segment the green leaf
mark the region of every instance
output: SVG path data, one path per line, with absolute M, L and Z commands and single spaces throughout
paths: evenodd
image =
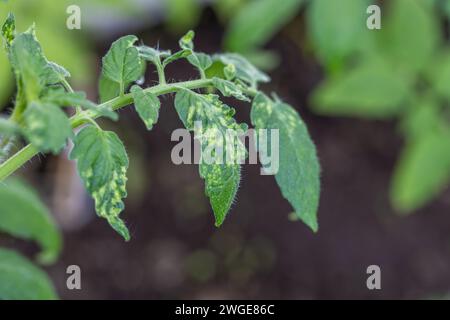
M 203 53 L 197 53 L 193 51 L 194 48 L 193 39 L 195 35 L 194 31 L 190 31 L 179 40 L 179 44 L 181 48 L 181 50 L 167 57 L 163 62 L 163 67 L 167 66 L 170 63 L 178 59 L 187 58 L 188 62 L 193 65 L 200 70 L 201 74 L 203 72 L 211 66 L 213 62 L 211 56 L 207 54 Z
M 400 128 L 408 140 L 415 140 L 445 125 L 445 118 L 442 117 L 439 102 L 435 101 L 434 97 L 425 95 L 420 97 L 413 97 L 411 100 L 412 102 L 407 112 L 401 118 Z
M 314 110 L 321 114 L 345 116 L 360 116 L 374 118 L 388 118 L 399 114 L 402 109 L 402 105 L 410 95 L 410 85 L 407 79 L 402 78 L 386 65 L 382 63 L 378 63 L 370 62 L 357 67 L 344 74 L 329 78 L 314 92 L 313 98 Z
M 89 115 L 91 118 L 100 117 L 106 117 L 112 120 L 116 121 L 118 117 L 117 113 L 113 111 L 111 107 L 108 104 L 104 105 L 97 105 L 86 98 L 86 94 L 83 92 L 67 92 L 61 88 L 48 88 L 43 94 L 41 101 L 45 103 L 50 103 L 56 105 L 60 107 L 81 107 L 90 111 Z
M 185 58 L 191 55 L 192 54 L 192 50 L 188 49 L 183 49 L 165 58 L 162 63 L 163 67 L 165 67 L 169 64 L 177 60 Z
M 305 2 L 302 0 L 259 0 L 248 2 L 233 15 L 229 24 L 225 38 L 225 46 L 228 50 L 238 52 L 246 52 L 265 44 L 286 24 L 298 13 L 300 6 Z
M 343 63 L 345 59 L 355 52 L 361 47 L 367 44 L 370 39 L 371 33 L 366 27 L 366 21 L 367 17 L 366 10 L 369 4 L 368 0 L 315 0 L 310 3 L 307 13 L 308 33 L 316 53 L 320 61 L 327 66 L 329 70 L 339 69 Z
M 245 148 L 239 139 L 232 140 L 227 134 L 227 129 L 243 131 L 242 125 L 237 124 L 233 118 L 234 110 L 220 102 L 216 95 L 201 95 L 189 90 L 182 89 L 176 94 L 175 101 L 175 107 L 186 128 L 190 130 L 197 128 L 196 138 L 200 140 L 202 151 L 201 161 L 199 167 L 200 176 L 205 180 L 205 190 L 206 194 L 209 198 L 215 217 L 215 224 L 217 227 L 222 224 L 235 198 L 240 182 L 240 163 L 245 157 Z M 207 158 L 204 154 L 207 150 L 215 150 L 211 153 L 212 159 Z M 195 127 L 197 121 L 201 123 L 201 128 Z
M 166 0 L 164 3 L 167 9 L 165 23 L 171 32 L 175 33 L 179 33 L 196 26 L 200 17 L 201 9 L 202 9 L 199 2 L 195 0 Z
M 409 141 L 401 155 L 394 174 L 391 189 L 391 195 L 394 206 L 401 212 L 408 213 L 423 206 L 433 198 L 439 194 L 449 182 L 450 178 L 450 150 L 449 146 L 450 134 L 448 129 L 446 130 L 434 130 L 420 136 L 413 140 Z
M 280 101 L 273 102 L 266 96 L 260 93 L 254 99 L 251 112 L 251 120 L 256 129 L 279 129 L 279 167 L 275 177 L 283 195 L 290 203 L 293 206 L 298 217 L 314 231 L 318 231 L 317 212 L 319 203 L 320 187 L 320 167 L 316 153 L 316 149 L 309 135 L 308 130 L 296 111 L 290 106 Z M 260 134 L 257 139 L 262 139 Z
M 230 96 L 234 97 L 239 100 L 246 101 L 250 101 L 250 99 L 246 96 L 243 93 L 239 86 L 234 83 L 233 82 L 222 79 L 215 77 L 211 80 L 213 80 L 213 84 L 215 88 L 219 90 L 225 97 L 230 97 Z
M 102 103 L 110 100 L 120 95 L 120 84 L 111 80 L 108 78 L 102 73 L 100 76 L 99 83 L 99 90 L 100 102 Z
M 446 50 L 440 55 L 435 59 L 434 58 L 427 72 L 427 75 L 430 81 L 433 88 L 438 95 L 450 102 L 450 51 Z
M 235 77 L 243 81 L 252 86 L 256 86 L 258 82 L 269 82 L 270 80 L 269 76 L 259 70 L 243 57 L 237 54 L 226 53 L 228 54 L 217 54 L 213 56 L 213 61 L 219 61 L 224 64 L 224 68 L 229 65 L 234 65 L 236 72 Z
M 435 52 L 441 38 L 440 27 L 435 15 L 431 8 L 420 1 L 398 0 L 391 0 L 388 6 L 385 21 L 381 30 L 379 42 L 382 53 L 392 61 L 395 66 L 401 66 L 404 70 L 413 71 L 419 71 L 426 65 Z
M 9 58 L 17 79 L 25 88 L 25 93 L 28 100 L 29 101 L 35 100 L 46 85 L 55 83 L 58 76 L 43 54 L 41 47 L 35 36 L 34 29 L 31 29 L 26 32 L 17 35 L 12 42 L 9 51 Z
M 0 134 L 9 136 L 15 134 L 18 130 L 17 124 L 9 120 L 2 118 L 0 118 Z
M 61 89 L 51 89 L 53 90 L 48 90 L 45 94 L 41 99 L 41 101 L 54 104 L 61 107 L 71 107 L 80 106 L 87 109 L 91 109 L 96 107 L 96 104 L 90 101 L 86 98 L 86 94 L 83 92 L 67 92 Z
M 66 77 L 67 78 L 71 76 L 69 71 L 68 71 L 63 67 L 53 62 L 48 62 L 48 65 L 52 71 L 49 72 L 50 77 L 54 77 L 48 82 L 53 83 L 58 83 L 64 81 Z
M 209 197 L 215 218 L 215 226 L 220 227 L 223 223 L 235 199 L 239 186 L 241 178 L 240 165 L 224 164 L 207 164 L 201 163 L 199 167 L 200 176 L 205 180 L 205 194 Z M 207 145 L 203 147 L 210 147 Z
M 160 51 L 154 48 L 146 46 L 139 46 L 138 49 L 140 57 L 155 64 L 160 62 L 160 59 L 169 57 L 171 54 L 170 50 L 164 51 Z
M 148 130 L 152 130 L 153 125 L 157 122 L 159 114 L 160 104 L 159 98 L 150 92 L 145 92 L 140 86 L 134 85 L 130 91 L 132 95 L 134 102 L 136 110 L 142 120 L 146 126 Z
M 281 57 L 276 51 L 270 50 L 254 49 L 251 51 L 247 51 L 244 53 L 247 60 L 251 62 L 255 66 L 260 69 L 267 72 L 275 69 L 279 66 L 281 62 Z
M 6 43 L 6 47 L 9 47 L 14 39 L 15 35 L 15 19 L 13 14 L 9 13 L 3 25 L 1 30 L 2 36 Z
M 2 67 L 0 70 L 0 111 L 6 107 L 6 103 L 10 101 L 11 94 L 13 93 L 14 84 L 11 69 L 6 67 Z M 0 49 L 0 65 L 3 66 L 7 66 L 9 62 L 7 58 L 6 52 Z
M 53 300 L 58 298 L 55 290 L 47 274 L 33 264 L 28 259 L 13 251 L 1 248 L 0 249 L 0 300 Z
M 38 102 L 36 101 L 29 104 L 24 114 L 24 119 L 25 127 L 23 128 L 23 132 L 28 141 L 34 145 L 39 150 L 43 152 L 47 152 L 49 151 L 56 154 L 62 149 L 65 144 L 67 139 L 72 135 L 72 131 L 69 119 L 59 107 L 51 103 Z
M 42 250 L 38 257 L 39 262 L 47 264 L 54 262 L 60 253 L 61 247 L 61 237 L 56 225 L 49 211 L 34 192 L 34 191 L 24 184 L 16 180 L 9 180 L 4 184 L 0 185 L 0 201 L 1 205 L 0 216 L 0 231 L 22 239 L 36 241 L 41 246 Z
M 130 36 L 125 36 L 115 41 L 107 53 L 102 60 L 103 64 L 102 73 L 105 77 L 119 84 L 119 94 L 123 93 L 127 86 L 132 82 L 137 80 L 140 76 L 142 72 L 142 64 L 138 50 L 133 44 L 137 41 L 137 37 L 129 35 Z
M 74 140 L 74 147 L 70 155 L 70 159 L 77 160 L 78 173 L 84 182 L 86 188 L 94 199 L 97 214 L 101 217 L 107 219 L 112 228 L 116 230 L 127 242 L 130 238 L 129 231 L 119 216 L 124 207 L 122 199 L 126 197 L 126 172 L 129 164 L 127 155 L 124 146 L 118 137 L 114 132 L 104 131 L 95 126 L 87 126 L 78 133 Z
M 193 30 L 189 30 L 179 41 L 179 45 L 181 49 L 187 50 L 191 50 L 191 52 L 194 48 L 193 40 L 195 36 L 195 32 Z
M 193 53 L 187 57 L 187 60 L 193 65 L 199 69 L 203 71 L 207 69 L 212 65 L 212 61 L 211 57 L 207 54 L 203 53 Z

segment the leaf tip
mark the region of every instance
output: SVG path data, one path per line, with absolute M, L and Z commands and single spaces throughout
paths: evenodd
M 131 237 L 129 231 L 124 222 L 120 219 L 114 219 L 110 221 L 109 222 L 111 226 L 111 227 L 123 237 L 125 241 L 126 242 L 130 241 Z
M 319 228 L 319 227 L 316 214 L 313 215 L 309 214 L 304 214 L 297 212 L 295 214 L 298 218 L 300 220 L 308 226 L 313 232 L 313 233 L 317 233 Z

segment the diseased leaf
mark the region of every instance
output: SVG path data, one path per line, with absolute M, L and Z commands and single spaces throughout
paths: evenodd
M 0 300 L 53 300 L 58 298 L 55 290 L 49 278 L 46 273 L 34 265 L 23 256 L 11 250 L 0 248 Z
M 241 178 L 240 165 L 236 164 L 210 164 L 200 163 L 199 168 L 200 175 L 205 181 L 205 193 L 209 198 L 215 217 L 215 226 L 220 227 L 223 223 L 235 199 L 239 186 Z M 209 145 L 203 146 L 208 147 Z
M 234 97 L 239 100 L 246 101 L 250 101 L 250 99 L 246 96 L 243 93 L 239 86 L 234 83 L 230 81 L 215 77 L 211 80 L 213 80 L 213 84 L 215 88 L 219 90 L 225 97 Z
M 401 212 L 406 213 L 410 212 L 421 207 L 442 191 L 450 179 L 450 150 L 449 146 L 450 134 L 449 130 L 438 130 L 435 129 L 421 135 L 415 139 L 409 141 L 401 155 L 394 174 L 391 190 L 391 195 L 394 206 Z
M 259 70 L 243 57 L 237 54 L 228 53 L 226 54 L 217 54 L 212 57 L 214 61 L 220 61 L 225 67 L 229 65 L 233 65 L 236 71 L 235 76 L 239 79 L 245 82 L 250 85 L 255 86 L 260 82 L 266 82 L 270 81 L 269 76 Z
M 24 184 L 16 180 L 9 180 L 4 184 L 0 184 L 0 201 L 1 205 L 0 216 L 0 232 L 5 232 L 15 237 L 27 240 L 34 240 L 41 246 L 42 250 L 38 257 L 39 262 L 47 264 L 55 261 L 59 254 L 61 249 L 61 237 L 56 225 L 49 211 L 34 192 L 34 191 Z
M 206 194 L 209 198 L 214 213 L 216 226 L 221 226 L 235 198 L 240 182 L 240 164 L 245 159 L 246 153 L 245 148 L 240 140 L 236 137 L 230 136 L 230 130 L 239 130 L 244 133 L 245 126 L 237 124 L 233 118 L 234 110 L 220 102 L 216 95 L 201 95 L 189 90 L 182 89 L 175 96 L 175 107 L 186 128 L 190 130 L 195 130 L 195 138 L 200 141 L 202 152 L 199 168 L 200 175 L 205 181 Z
M 148 130 L 152 130 L 153 125 L 157 122 L 159 114 L 160 104 L 159 98 L 150 92 L 145 92 L 140 86 L 134 85 L 130 91 L 133 97 L 135 107 L 140 117 L 146 126 Z
M 386 65 L 382 63 L 374 62 L 370 62 L 362 65 L 348 72 L 326 80 L 315 92 L 313 98 L 314 110 L 321 114 L 345 116 L 360 116 L 376 118 L 388 118 L 399 114 L 402 109 L 402 103 L 404 103 L 410 94 L 410 84 L 408 80 L 401 77 Z
M 1 30 L 2 36 L 5 41 L 6 47 L 9 47 L 14 39 L 15 35 L 15 19 L 13 14 L 9 13 L 3 25 Z
M 74 147 L 70 155 L 70 159 L 77 160 L 77 164 L 78 172 L 84 183 L 86 188 L 94 199 L 96 212 L 100 217 L 105 218 L 114 229 L 127 241 L 130 239 L 129 231 L 124 223 L 118 216 L 124 208 L 124 204 L 122 199 L 126 197 L 126 173 L 128 166 L 128 158 L 124 146 L 118 137 L 114 132 L 104 131 L 95 126 L 87 126 L 80 131 L 76 136 L 74 140 Z
M 111 46 L 109 50 L 102 60 L 103 64 L 102 73 L 105 77 L 119 84 L 119 94 L 123 93 L 127 86 L 132 82 L 137 80 L 140 76 L 142 72 L 142 64 L 138 50 L 133 44 L 137 41 L 137 37 L 129 35 L 118 39 Z M 100 90 L 104 89 L 100 84 Z
M 302 0 L 259 0 L 255 1 L 250 1 L 244 5 L 232 16 L 225 38 L 225 46 L 228 50 L 236 52 L 247 52 L 257 47 L 265 44 L 287 23 L 297 14 L 300 7 L 304 1 Z
M 280 101 L 274 102 L 264 95 L 260 93 L 254 99 L 251 112 L 251 120 L 256 129 L 279 129 L 279 165 L 278 172 L 273 172 L 283 195 L 290 203 L 293 206 L 298 217 L 314 231 L 318 231 L 317 212 L 319 203 L 320 187 L 320 166 L 317 158 L 315 145 L 313 144 L 306 127 L 296 111 L 290 106 Z M 263 138 L 258 135 L 258 139 Z
M 24 114 L 24 125 L 23 132 L 28 141 L 33 144 L 36 148 L 42 152 L 50 152 L 57 154 L 62 149 L 65 144 L 67 139 L 72 135 L 72 129 L 69 120 L 63 111 L 57 106 L 51 103 L 35 102 L 31 102 L 28 106 Z

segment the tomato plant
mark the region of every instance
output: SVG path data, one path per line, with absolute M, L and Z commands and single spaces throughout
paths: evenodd
M 219 142 L 208 130 L 213 129 L 222 133 L 233 129 L 247 130 L 247 124 L 238 124 L 233 117 L 234 109 L 222 102 L 221 97 L 231 97 L 251 103 L 251 121 L 254 127 L 261 130 L 274 129 L 280 131 L 279 167 L 275 177 L 283 195 L 292 205 L 298 217 L 314 231 L 318 230 L 317 215 L 320 186 L 319 176 L 320 170 L 315 147 L 301 118 L 293 108 L 274 94 L 271 98 L 259 89 L 259 85 L 271 79 L 238 54 L 208 54 L 195 51 L 193 42 L 194 32 L 190 31 L 178 41 L 180 48 L 177 52 L 164 51 L 140 44 L 137 37 L 132 35 L 121 37 L 113 43 L 103 59 L 99 88 L 100 103 L 88 100 L 84 92 L 74 91 L 68 81 L 70 74 L 64 67 L 47 60 L 35 34 L 34 26 L 24 32 L 16 32 L 14 15 L 10 14 L 1 29 L 10 64 L 16 79 L 17 94 L 9 119 L 0 119 L 2 161 L 0 168 L 0 181 L 3 181 L 38 153 L 59 154 L 71 139 L 73 146 L 69 158 L 77 162 L 78 172 L 87 190 L 94 200 L 96 213 L 108 222 L 127 242 L 130 236 L 127 226 L 120 216 L 124 208 L 123 200 L 127 195 L 126 186 L 129 161 L 124 145 L 116 133 L 102 129 L 97 121 L 100 117 L 118 120 L 117 110 L 132 105 L 149 131 L 157 124 L 161 106 L 159 96 L 175 93 L 174 105 L 183 125 L 190 131 L 194 131 L 195 121 L 203 124 L 201 145 L 203 149 L 216 147 Z M 217 227 L 222 225 L 233 203 L 241 181 L 241 166 L 239 161 L 228 163 L 199 163 L 199 173 L 205 182 L 205 193 L 209 198 Z M 21 223 L 12 224 L 8 221 L 12 213 L 0 217 L 0 229 L 15 236 L 38 241 L 51 258 L 43 261 L 53 261 L 59 250 L 59 234 L 49 243 L 34 229 L 22 229 Z M 198 72 L 200 78 L 177 82 L 166 81 L 165 66 L 185 58 Z M 148 65 L 154 66 L 159 78 L 159 84 L 145 88 L 138 86 Z M 239 140 L 235 144 L 237 152 L 233 157 L 243 159 L 246 155 L 245 146 Z M 11 156 L 9 146 L 20 143 L 22 139 L 30 143 Z M 13 194 L 22 193 L 7 181 L 4 191 Z M 73 116 L 67 117 L 68 109 L 72 109 Z M 5 256 L 5 262 L 12 253 L 6 252 Z M 41 218 L 49 216 L 41 211 Z

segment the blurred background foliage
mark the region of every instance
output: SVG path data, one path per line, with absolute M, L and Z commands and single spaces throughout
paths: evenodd
M 15 238 L 36 242 L 41 247 L 41 251 L 34 260 L 43 265 L 53 264 L 59 255 L 62 245 L 61 235 L 50 212 L 31 188 L 17 179 L 10 179 L 0 186 L 0 231 Z M 22 255 L 15 251 L 0 247 L 0 299 L 55 299 L 57 295 L 53 285 L 44 271 L 43 271 Z
M 398 119 L 399 132 L 405 136 L 405 145 L 396 167 L 391 185 L 391 196 L 393 204 L 399 212 L 411 212 L 426 204 L 439 194 L 448 186 L 450 179 L 450 114 L 449 110 L 450 96 L 450 55 L 448 43 L 444 37 L 440 9 L 450 2 L 394 0 L 384 3 L 382 29 L 373 33 L 367 28 L 361 28 L 367 18 L 365 11 L 371 1 L 342 0 L 338 1 L 318 0 L 312 2 L 308 12 L 308 23 L 310 38 L 317 56 L 328 72 L 328 77 L 314 93 L 312 98 L 315 111 L 323 115 L 362 117 L 372 119 Z
M 97 78 L 91 71 L 96 65 L 92 44 L 103 37 L 112 37 L 117 33 L 162 25 L 175 36 L 180 36 L 190 29 L 195 29 L 203 10 L 208 7 L 212 8 L 227 29 L 223 42 L 224 50 L 242 53 L 263 69 L 272 69 L 278 63 L 277 54 L 261 49 L 280 29 L 296 15 L 304 0 L 286 0 L 279 2 L 272 0 L 220 0 L 211 2 L 196 0 L 151 0 L 147 1 L 129 0 L 99 0 L 95 1 L 81 0 L 76 1 L 64 0 L 59 1 L 43 0 L 11 0 L 0 3 L 0 20 L 4 21 L 9 11 L 15 13 L 19 31 L 23 30 L 34 23 L 39 26 L 37 35 L 49 59 L 71 70 L 72 80 L 75 85 L 89 87 Z M 8 67 L 6 55 L 3 50 L 0 54 L 0 108 L 5 106 L 13 90 L 12 75 Z M 70 30 L 65 27 L 67 17 L 66 8 L 73 3 L 82 7 L 83 28 L 79 30 Z M 260 17 L 266 17 L 263 24 Z
M 449 211 L 448 188 L 450 177 L 450 63 L 449 32 L 450 0 L 397 0 L 379 1 L 357 0 L 97 0 L 35 0 L 0 0 L 0 22 L 10 11 L 15 13 L 19 31 L 36 22 L 38 37 L 48 58 L 66 67 L 71 73 L 74 87 L 95 93 L 100 60 L 105 48 L 119 35 L 142 32 L 151 39 L 167 41 L 193 29 L 202 28 L 198 40 L 204 39 L 203 47 L 242 53 L 262 69 L 273 70 L 274 84 L 301 107 L 308 105 L 317 117 L 301 109 L 312 129 L 324 166 L 324 194 L 319 215 L 322 227 L 316 238 L 285 221 L 289 210 L 276 201 L 255 205 L 250 202 L 272 197 L 270 186 L 262 188 L 249 177 L 247 194 L 257 196 L 243 196 L 230 224 L 214 232 L 203 223 L 210 213 L 194 168 L 181 168 L 170 164 L 168 140 L 172 129 L 178 126 L 173 117 L 162 118 L 153 139 L 143 138 L 135 123 L 126 113 L 120 124 L 107 123 L 124 138 L 131 160 L 127 210 L 136 231 L 135 247 L 126 247 L 106 229 L 92 222 L 92 204 L 87 202 L 72 164 L 64 159 L 51 157 L 32 166 L 39 172 L 24 170 L 54 214 L 68 241 L 61 261 L 47 269 L 64 297 L 75 297 L 65 291 L 65 265 L 74 261 L 85 263 L 87 288 L 83 297 L 141 297 L 150 290 L 155 297 L 228 297 L 215 289 L 218 285 L 232 297 L 366 297 L 357 281 L 366 281 L 345 271 L 372 263 L 372 255 L 365 245 L 378 253 L 382 262 L 402 267 L 394 275 L 386 275 L 395 284 L 407 270 L 424 284 L 420 291 L 405 278 L 405 287 L 414 289 L 393 288 L 384 296 L 421 297 L 434 291 L 447 292 L 450 288 L 443 284 L 450 276 L 449 220 L 438 215 Z M 22 183 L 14 181 L 0 188 L 0 231 L 21 240 L 31 240 L 44 250 L 35 261 L 43 265 L 53 262 L 59 254 L 61 240 L 48 210 L 30 191 L 22 192 L 27 198 L 17 199 L 10 195 L 16 188 L 29 189 Z M 15 265 L 21 265 L 30 276 L 28 284 L 14 274 L 0 273 L 0 297 L 56 298 L 56 293 L 47 276 L 26 258 L 3 248 L 0 252 L 0 270 L 10 270 Z M 0 51 L 0 109 L 10 105 L 14 87 L 4 51 Z M 82 11 L 82 30 L 66 29 L 67 5 L 78 4 Z M 396 212 L 405 213 L 426 210 L 430 216 L 411 218 L 398 227 L 384 198 L 389 196 Z M 381 5 L 381 30 L 366 29 L 368 4 Z M 378 180 L 392 173 L 391 165 L 383 165 L 386 158 L 396 163 L 387 195 L 386 185 Z M 374 130 L 373 137 L 359 135 L 357 118 L 369 119 L 360 126 Z M 8 242 L 3 235 L 1 241 L 30 253 L 38 250 L 20 242 Z M 340 120 L 329 120 L 321 115 L 355 119 L 343 122 L 347 135 L 336 129 Z M 352 176 L 365 180 L 359 185 L 341 186 Z M 371 161 L 379 163 L 384 172 L 365 166 Z M 384 257 L 376 240 L 386 238 Z M 177 76 L 185 76 L 186 68 L 170 69 Z M 216 21 L 201 22 L 212 12 Z M 16 280 L 18 291 L 7 294 Z M 399 145 L 390 146 L 400 136 Z M 397 129 L 388 131 L 392 122 Z M 347 279 L 356 280 L 347 287 Z M 27 297 L 24 292 L 37 292 Z M 362 153 L 370 160 L 362 161 Z M 107 271 L 104 265 L 113 262 Z M 427 243 L 432 237 L 437 243 Z

